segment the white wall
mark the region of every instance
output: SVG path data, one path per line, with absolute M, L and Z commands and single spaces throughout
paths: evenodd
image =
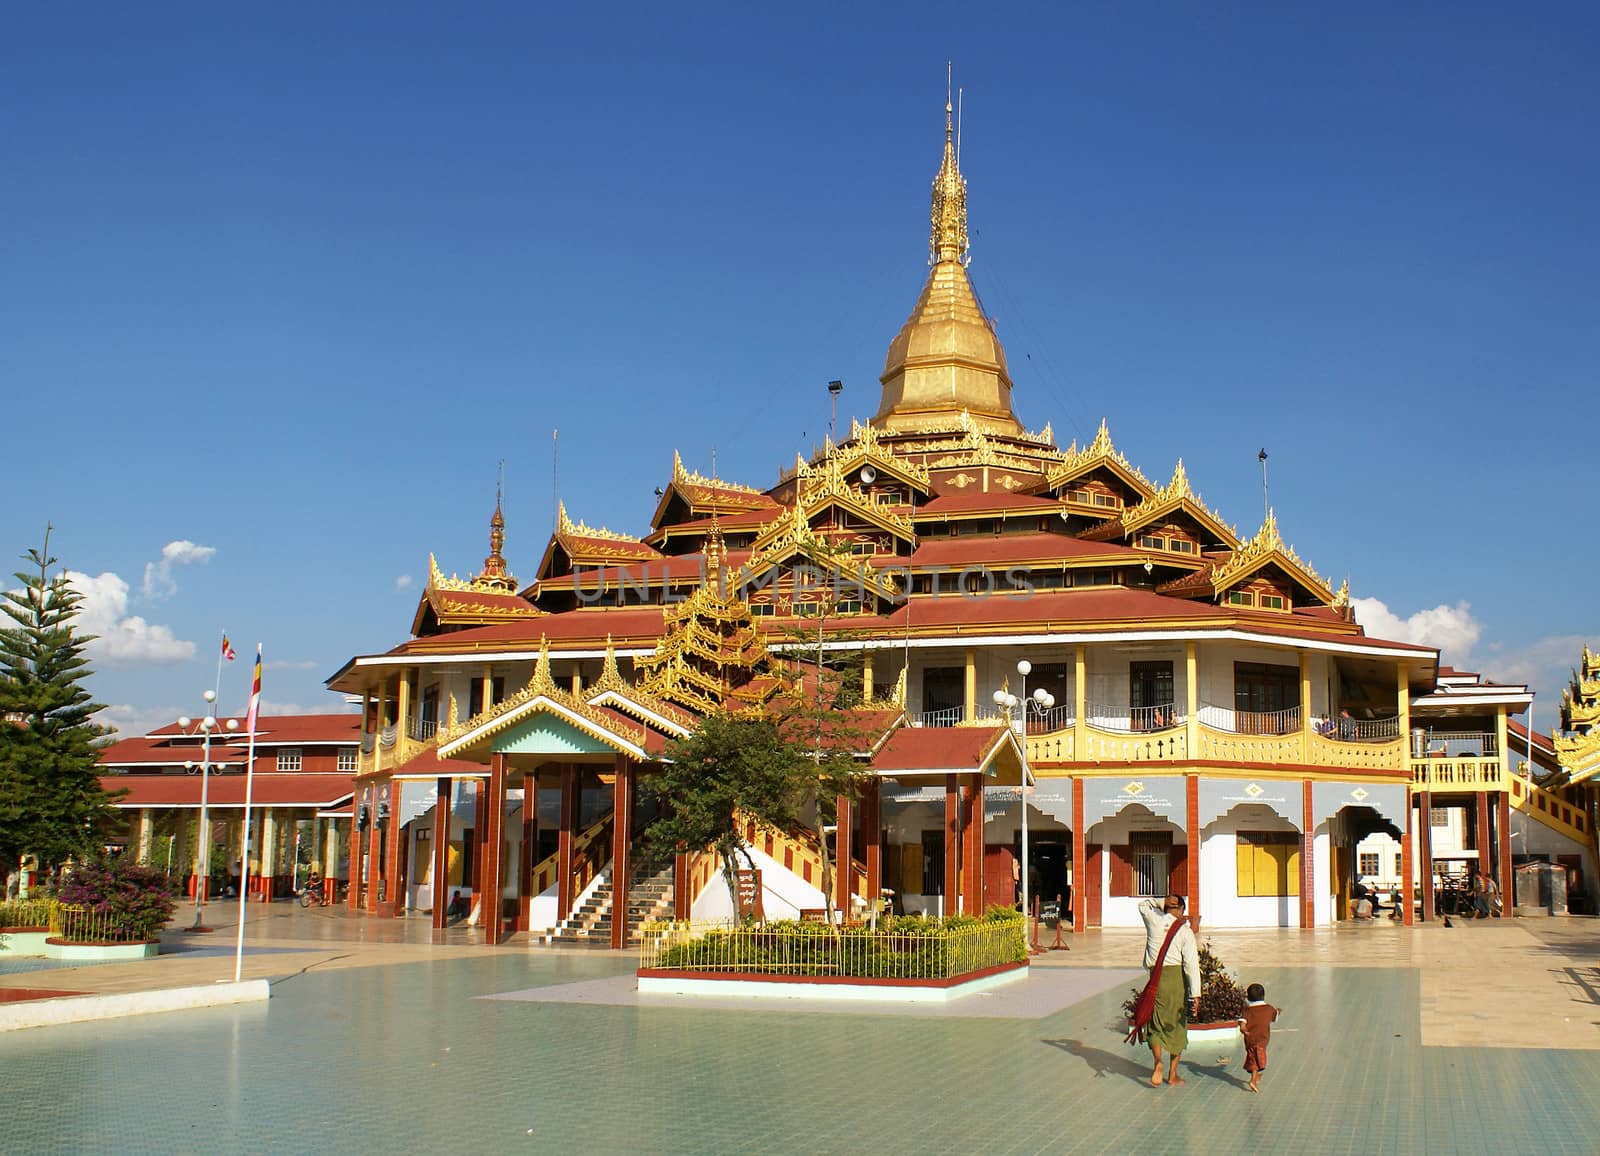
M 1100 863 L 1101 927 L 1142 927 L 1143 923 L 1137 909 L 1141 897 L 1113 897 L 1110 893 L 1111 846 L 1127 844 L 1133 831 L 1170 831 L 1174 847 L 1187 846 L 1185 833 L 1177 826 L 1152 817 L 1145 813 L 1136 818 L 1126 813 L 1100 821 L 1089 828 L 1086 842 L 1102 844 Z
M 762 876 L 764 912 L 768 919 L 796 919 L 801 909 L 816 909 L 825 907 L 824 894 L 757 848 L 747 847 Z M 724 875 L 718 870 L 698 895 L 692 899 L 690 916 L 692 921 L 701 922 L 730 921 L 734 914 Z
M 1239 896 L 1237 880 L 1238 832 L 1290 832 L 1299 838 L 1300 832 L 1292 823 L 1263 806 L 1257 804 L 1236 807 L 1207 826 L 1202 833 L 1201 862 L 1201 914 L 1204 925 L 1222 927 L 1298 927 L 1300 896 Z

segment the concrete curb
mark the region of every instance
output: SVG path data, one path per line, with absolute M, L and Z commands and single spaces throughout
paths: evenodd
M 89 995 L 0 1004 L 0 1032 L 163 1012 L 269 1000 L 270 992 L 268 981 L 260 980 L 100 995 Z

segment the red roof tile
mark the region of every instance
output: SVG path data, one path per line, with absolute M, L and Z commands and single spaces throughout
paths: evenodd
M 346 774 L 256 773 L 252 790 L 252 806 L 324 807 L 348 797 L 353 792 L 353 776 Z M 201 775 L 101 775 L 102 788 L 112 793 L 126 789 L 129 793 L 113 802 L 117 807 L 199 807 Z M 245 793 L 246 775 L 234 774 L 207 776 L 207 808 L 242 807 Z
M 974 512 L 992 511 L 1010 514 L 1056 514 L 1062 507 L 1058 501 L 1048 498 L 1002 491 L 943 494 L 916 508 L 914 517 L 920 521 L 926 517 Z
M 872 759 L 873 770 L 883 773 L 926 771 L 974 772 L 981 770 L 1004 739 L 1006 728 L 1002 725 L 938 728 L 910 727 L 895 732 Z
M 307 744 L 354 743 L 360 740 L 361 718 L 358 713 L 330 713 L 287 716 L 261 715 L 257 721 L 257 741 L 268 739 L 275 743 L 300 743 Z M 149 732 L 150 736 L 180 736 L 184 733 L 175 722 Z M 240 715 L 241 731 L 225 736 L 230 740 L 243 737 L 242 731 L 243 719 Z M 213 748 L 220 735 L 213 737 Z

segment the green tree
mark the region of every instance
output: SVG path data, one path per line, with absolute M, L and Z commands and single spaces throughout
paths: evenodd
M 0 630 L 0 872 L 18 863 L 23 853 L 35 854 L 44 865 L 92 850 L 112 812 L 98 777 L 98 744 L 110 731 L 92 721 L 100 709 L 82 683 L 92 673 L 82 648 L 94 637 L 76 634 L 73 625 L 81 595 L 70 586 L 64 570 L 50 576 L 58 561 L 49 554 L 49 526 L 42 546 L 23 555 L 29 567 L 14 574 L 23 588 L 0 593 L 0 608 L 12 624 Z

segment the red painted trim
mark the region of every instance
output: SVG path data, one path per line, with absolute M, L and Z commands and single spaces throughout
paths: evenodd
M 1186 759 L 1163 762 L 1143 761 L 1119 763 L 1109 761 L 1061 762 L 1035 759 L 1030 761 L 1030 767 L 1037 769 L 1079 770 L 1097 772 L 1090 777 L 1113 778 L 1136 771 L 1162 773 L 1161 768 L 1170 766 L 1174 775 L 1179 767 L 1197 767 L 1227 772 L 1247 772 L 1253 770 L 1282 772 L 1289 771 L 1342 782 L 1361 781 L 1397 781 L 1409 783 L 1411 778 L 1410 770 L 1361 769 L 1355 772 L 1341 772 L 1327 766 L 1307 764 L 1235 762 Z M 1112 774 L 1106 774 L 1108 768 L 1116 768 Z M 1233 775 L 1229 777 L 1249 777 L 1245 775 Z
M 442 777 L 436 780 L 437 800 L 433 836 L 433 872 L 431 928 L 436 931 L 444 930 L 447 921 L 448 903 L 448 855 L 451 818 L 451 801 L 452 779 Z
M 851 985 L 898 988 L 949 988 L 990 976 L 1028 967 L 1028 963 L 1024 961 L 997 965 L 946 979 L 899 979 L 878 977 L 820 976 L 691 971 L 639 968 L 635 975 L 645 978 L 675 978 L 762 983 L 824 985 Z
M 1431 792 L 1424 791 L 1418 795 L 1419 855 L 1418 872 L 1420 876 L 1422 901 L 1420 918 L 1425 922 L 1432 921 L 1435 915 L 1435 896 L 1432 867 L 1431 822 Z
M 959 904 L 959 850 L 960 810 L 956 775 L 946 775 L 945 818 L 944 890 L 943 895 L 945 914 L 953 914 L 957 912 Z
M 1315 892 L 1313 859 L 1315 834 L 1314 830 L 1313 795 L 1312 783 L 1308 780 L 1303 783 L 1303 815 L 1301 827 L 1302 839 L 1299 887 L 1300 895 L 1300 911 L 1299 926 L 1303 929 L 1313 929 L 1315 925 L 1315 911 L 1314 906 Z
M 1072 781 L 1072 891 L 1071 902 L 1073 931 L 1082 933 L 1087 925 L 1087 889 L 1089 885 L 1084 816 L 1084 783 L 1082 777 L 1075 777 Z
M 1191 927 L 1197 933 L 1201 927 L 1200 856 L 1201 844 L 1201 826 L 1199 816 L 1199 775 L 1186 775 L 1186 817 L 1185 832 L 1189 850 L 1186 856 L 1187 882 L 1187 900 Z

